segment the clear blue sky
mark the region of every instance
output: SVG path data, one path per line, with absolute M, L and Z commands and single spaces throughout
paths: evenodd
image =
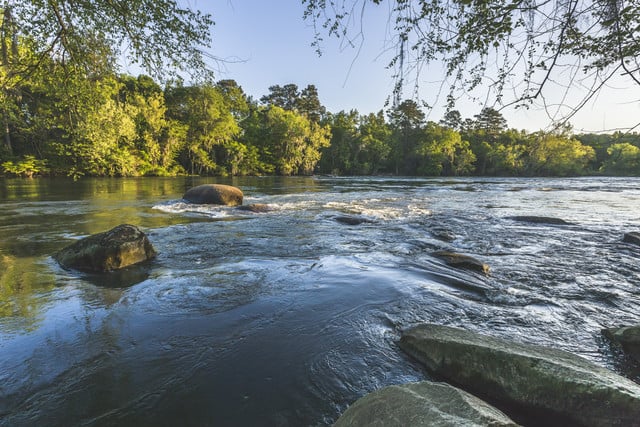
M 202 0 L 184 0 L 185 4 L 211 14 L 216 24 L 212 29 L 213 47 L 210 53 L 227 61 L 218 65 L 217 79 L 235 79 L 247 94 L 259 98 L 268 93 L 268 86 L 295 83 L 301 88 L 313 83 L 318 89 L 320 100 L 331 113 L 355 108 L 362 114 L 381 110 L 393 89 L 392 71 L 385 68 L 392 54 L 384 50 L 388 44 L 387 5 L 369 7 L 365 16 L 363 32 L 365 38 L 362 50 L 341 46 L 339 41 L 325 37 L 323 55 L 319 57 L 312 46 L 314 31 L 310 24 L 302 19 L 304 8 L 299 0 L 224 0 L 213 2 Z M 595 131 L 633 126 L 640 121 L 640 89 L 615 83 L 612 87 L 598 97 L 570 121 L 576 130 Z M 549 119 L 544 111 L 534 108 L 516 111 L 508 108 L 502 111 L 511 127 L 533 131 L 548 127 Z M 435 102 L 438 85 L 432 82 L 442 78 L 437 67 L 422 72 L 419 97 L 431 104 Z M 458 105 L 463 117 L 471 117 L 479 112 L 481 105 L 465 102 Z M 436 106 L 428 115 L 429 120 L 439 121 L 444 111 Z M 440 104 L 445 103 L 442 95 Z

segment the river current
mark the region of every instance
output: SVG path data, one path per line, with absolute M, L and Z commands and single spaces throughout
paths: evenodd
M 640 247 L 621 242 L 624 232 L 640 231 L 640 178 L 518 179 L 465 179 L 311 177 L 212 179 L 173 178 L 0 181 L 0 426 L 310 426 L 330 424 L 356 399 L 383 386 L 430 378 L 423 369 L 400 351 L 396 344 L 402 330 L 423 321 L 455 326 L 514 340 L 565 349 L 639 381 L 640 372 L 600 336 L 601 328 L 640 323 Z M 159 254 L 152 263 L 122 272 L 96 276 L 61 269 L 50 255 L 79 238 L 125 223 L 138 225 L 146 232 Z M 231 184 L 242 188 L 246 203 L 268 204 L 270 211 L 258 214 L 226 207 L 185 204 L 180 197 L 188 187 L 207 182 Z M 492 267 L 489 275 L 451 268 L 432 255 L 440 249 L 472 256 Z M 561 218 L 570 225 L 552 225 L 518 222 L 509 217 L 531 215 Z M 352 226 L 336 220 L 344 215 L 365 221 Z

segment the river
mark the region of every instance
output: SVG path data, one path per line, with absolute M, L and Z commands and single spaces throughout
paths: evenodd
M 567 179 L 463 178 L 459 179 L 306 177 L 210 179 L 192 178 L 0 180 L 0 426 L 298 426 L 331 424 L 346 407 L 362 395 L 384 386 L 429 378 L 427 374 L 395 346 L 402 330 L 421 321 L 456 326 L 518 341 L 547 345 L 570 351 L 639 381 L 640 373 L 601 338 L 600 328 L 640 322 L 640 247 L 621 242 L 624 232 L 640 231 L 640 178 L 583 178 Z M 50 255 L 77 239 L 124 223 L 138 225 L 146 232 L 159 254 L 153 262 L 124 272 L 98 276 L 63 270 Z M 242 188 L 246 203 L 267 203 L 272 210 L 265 213 L 244 212 L 230 207 L 188 205 L 180 199 L 186 188 L 206 182 L 228 183 Z M 491 275 L 453 269 L 432 255 L 440 249 L 468 254 L 490 265 Z M 570 225 L 530 224 L 508 218 L 519 214 L 564 218 Z M 344 214 L 367 220 L 351 226 L 335 220 Z

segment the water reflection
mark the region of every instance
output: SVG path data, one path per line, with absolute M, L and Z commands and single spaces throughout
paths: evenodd
M 42 307 L 48 302 L 47 292 L 55 286 L 55 278 L 47 265 L 38 258 L 19 259 L 15 257 L 0 254 L 0 331 L 5 330 L 10 332 L 27 331 L 33 330 L 41 319 Z

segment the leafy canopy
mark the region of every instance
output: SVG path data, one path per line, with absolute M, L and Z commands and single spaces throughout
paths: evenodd
M 312 21 L 317 31 L 315 45 L 320 45 L 323 33 L 346 39 L 355 44 L 363 42 L 365 9 L 369 5 L 385 5 L 388 9 L 390 31 L 395 53 L 389 65 L 395 69 L 396 87 L 396 100 L 400 99 L 403 86 L 411 76 L 418 81 L 420 71 L 433 62 L 443 63 L 445 72 L 443 86 L 449 86 L 446 105 L 451 109 L 462 94 L 473 94 L 475 89 L 488 88 L 487 94 L 474 96 L 482 103 L 491 98 L 495 104 L 525 106 L 534 103 L 544 105 L 554 120 L 566 121 L 615 77 L 621 76 L 632 86 L 640 87 L 640 0 L 366 0 L 301 0 L 306 5 L 305 19 Z M 567 97 L 572 87 L 581 87 L 580 98 L 570 104 Z M 561 105 L 550 106 L 551 101 Z
M 178 71 L 205 71 L 207 55 L 204 50 L 211 45 L 210 28 L 214 23 L 209 15 L 180 6 L 176 0 L 5 0 L 0 2 L 2 21 L 0 27 L 1 51 L 0 61 L 3 66 L 11 66 L 12 71 L 25 73 L 38 66 L 39 62 L 48 57 L 79 68 L 90 74 L 101 74 L 112 70 L 118 58 L 123 56 L 134 63 L 141 64 L 152 76 L 160 78 L 172 77 Z M 29 39 L 37 53 L 30 63 L 19 63 L 20 58 L 10 53 L 20 39 Z

